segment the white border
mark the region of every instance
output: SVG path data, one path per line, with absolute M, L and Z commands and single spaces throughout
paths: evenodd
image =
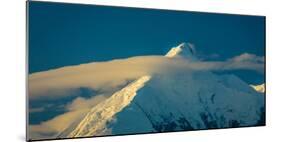
M 280 2 L 276 0 L 186 0 L 174 0 L 170 1 L 160 0 L 55 0 L 61 2 L 66 2 L 107 5 L 137 7 L 196 11 L 241 14 L 258 15 L 265 15 L 267 20 L 267 36 L 266 40 L 267 44 L 266 48 L 267 52 L 267 127 L 262 127 L 229 129 L 202 131 L 155 134 L 124 136 L 80 139 L 76 139 L 71 141 L 90 141 L 103 142 L 105 141 L 120 142 L 167 141 L 182 141 L 203 142 L 207 141 L 224 142 L 251 141 L 260 142 L 280 140 L 279 136 L 280 134 L 281 123 L 280 110 L 281 106 L 280 76 L 281 72 L 280 67 L 281 56 L 280 37 L 281 30 L 280 29 L 281 24 L 280 15 Z M 1 2 L 0 9 L 0 33 L 1 37 L 0 44 L 0 63 L 1 67 L 0 72 L 1 87 L 0 112 L 1 112 L 0 123 L 1 141 L 8 141 L 17 142 L 25 140 L 25 61 L 26 52 L 25 47 L 25 0 L 7 0 Z

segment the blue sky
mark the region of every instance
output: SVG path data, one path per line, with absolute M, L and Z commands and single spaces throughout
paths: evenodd
M 172 47 L 182 42 L 190 42 L 194 44 L 199 55 L 208 57 L 212 55 L 219 55 L 212 60 L 224 60 L 245 53 L 250 53 L 259 56 L 264 56 L 265 37 L 265 18 L 257 16 L 247 16 L 190 12 L 125 8 L 97 6 L 91 5 L 82 5 L 55 3 L 36 2 L 29 2 L 29 73 L 44 71 L 70 65 L 74 65 L 98 61 L 105 61 L 120 58 L 124 58 L 142 55 L 163 55 Z M 235 73 L 243 79 L 250 83 L 259 83 L 263 82 L 263 75 L 252 71 L 236 71 Z

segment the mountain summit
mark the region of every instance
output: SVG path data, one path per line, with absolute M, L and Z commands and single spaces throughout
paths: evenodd
M 190 43 L 182 43 L 176 47 L 174 47 L 164 56 L 172 58 L 175 57 L 180 57 L 192 59 L 195 59 L 195 50 L 194 46 Z

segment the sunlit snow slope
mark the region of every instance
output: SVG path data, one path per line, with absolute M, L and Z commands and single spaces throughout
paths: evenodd
M 256 85 L 249 85 L 256 90 L 256 91 L 261 93 L 265 93 L 265 84 L 263 83 L 264 84 Z
M 185 71 L 174 71 L 168 74 L 156 74 L 152 76 L 144 76 L 131 83 L 119 91 L 113 94 L 111 97 L 92 108 L 80 123 L 67 129 L 60 137 L 79 137 L 105 135 L 130 134 L 139 133 L 174 131 L 199 129 L 247 126 L 264 125 L 264 96 L 258 93 L 247 84 L 234 75 L 218 75 L 208 71 Z M 195 50 L 192 47 L 192 45 L 183 43 L 178 46 L 171 49 L 165 56 L 168 58 L 182 57 L 191 62 L 196 62 Z

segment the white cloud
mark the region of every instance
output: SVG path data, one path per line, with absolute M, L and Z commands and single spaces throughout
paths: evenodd
M 246 62 L 252 62 L 257 63 L 261 62 L 259 63 L 264 63 L 264 57 L 260 57 L 253 54 L 245 53 L 244 53 L 240 55 L 230 59 L 230 61 L 237 62 L 241 62 L 239 63 Z
M 202 70 L 217 71 L 236 70 L 250 70 L 262 73 L 264 72 L 265 63 L 264 61 L 264 57 L 260 57 L 253 54 L 245 53 L 242 54 L 226 60 L 227 61 L 201 61 L 185 63 L 186 65 L 181 66 L 184 68 L 187 68 L 195 70 Z
M 264 72 L 265 61 L 264 56 L 260 57 L 253 54 L 245 53 L 242 54 L 234 57 L 226 61 L 225 64 L 226 64 L 224 68 L 227 69 L 236 69 L 249 70 L 253 70 L 262 73 Z
M 129 80 L 133 80 L 145 75 L 152 75 L 156 73 L 167 73 L 180 70 L 213 70 L 217 71 L 226 70 L 253 70 L 262 73 L 264 68 L 264 57 L 259 57 L 252 54 L 245 53 L 227 60 L 225 61 L 218 61 L 214 62 L 210 61 L 197 61 L 195 62 L 180 58 L 167 58 L 163 56 L 143 56 L 104 62 L 99 62 L 66 67 L 37 73 L 29 75 L 29 97 L 31 100 L 44 99 L 58 99 L 61 97 L 67 97 L 76 94 L 78 88 L 85 87 L 95 90 L 103 90 L 100 92 L 113 92 L 121 86 L 126 84 Z M 37 138 L 54 137 L 68 127 L 74 122 L 82 118 L 91 108 L 111 95 L 110 93 L 108 94 L 98 94 L 88 99 L 80 97 L 77 98 L 68 105 L 64 106 L 67 112 L 47 121 L 37 125 L 30 125 L 31 138 Z M 38 109 L 30 111 L 43 111 Z
M 69 96 L 77 93 L 78 89 L 81 87 L 86 87 L 94 90 L 107 91 L 113 90 L 120 86 L 127 83 L 129 81 L 145 75 L 150 75 L 154 73 L 161 73 L 175 69 L 184 69 L 207 70 L 252 70 L 260 72 L 263 72 L 264 66 L 264 57 L 259 57 L 252 54 L 245 53 L 225 61 L 215 61 L 217 62 L 207 61 L 189 62 L 183 59 L 173 59 L 160 56 L 143 56 L 117 60 L 106 62 L 99 62 L 66 67 L 48 71 L 36 73 L 29 75 L 29 95 L 30 99 L 48 98 Z
M 82 119 L 87 113 L 93 107 L 99 103 L 107 98 L 105 95 L 98 95 L 100 96 L 95 96 L 88 99 L 77 97 L 74 101 L 64 107 L 69 111 L 65 113 L 60 115 L 59 115 L 52 119 L 45 122 L 43 122 L 37 125 L 31 125 L 29 126 L 31 137 L 32 139 L 53 138 L 54 138 L 67 128 L 68 128 L 76 121 L 78 121 Z
M 29 95 L 30 99 L 39 99 L 43 97 L 48 97 L 48 98 L 64 96 L 68 96 L 76 93 L 75 90 L 80 87 L 85 87 L 90 88 L 96 90 L 107 91 L 126 83 L 130 80 L 135 79 L 141 76 L 152 73 L 155 68 L 163 62 L 166 62 L 163 60 L 170 60 L 164 57 L 156 56 L 149 56 L 147 57 L 136 57 L 127 59 L 119 60 L 115 60 L 107 62 L 101 62 L 85 64 L 74 66 L 65 67 L 53 70 L 42 72 L 36 73 L 29 75 Z
M 70 126 L 74 121 L 81 120 L 84 116 L 89 110 L 90 109 L 85 109 L 81 108 L 80 110 L 71 111 L 58 116 L 52 119 L 37 125 L 29 125 L 29 130 L 31 139 L 39 139 L 50 138 L 54 138 L 64 130 Z
M 94 97 L 93 97 L 89 99 L 81 98 L 83 97 L 78 97 L 70 104 L 66 106 L 67 110 L 72 111 L 76 110 L 80 110 L 82 108 L 89 109 L 96 105 L 100 102 L 106 99 L 107 97 L 104 95 L 99 95 Z

